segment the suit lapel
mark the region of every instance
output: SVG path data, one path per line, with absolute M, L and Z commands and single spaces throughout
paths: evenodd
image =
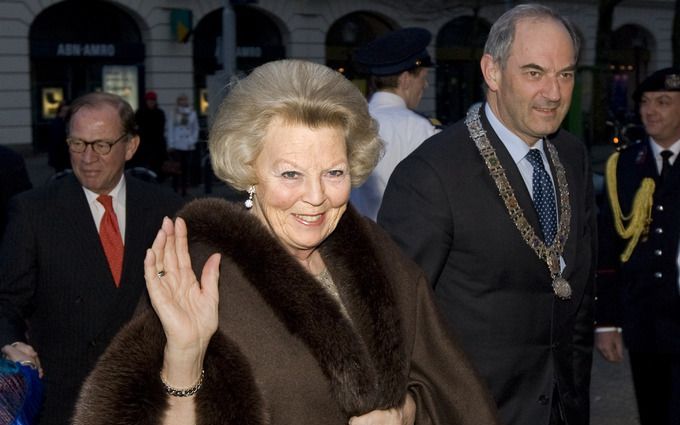
M 63 188 L 65 192 L 62 198 L 63 216 L 67 224 L 73 243 L 81 245 L 79 251 L 82 255 L 79 262 L 83 272 L 89 273 L 89 278 L 95 280 L 92 284 L 92 289 L 96 291 L 101 290 L 109 285 L 115 288 L 112 276 L 100 240 L 96 225 L 83 190 L 75 176 L 68 176 Z
M 149 222 L 150 218 L 147 212 L 149 208 L 143 193 L 138 184 L 137 180 L 128 177 L 126 180 L 126 221 L 125 250 L 123 264 L 122 280 L 128 281 L 136 274 L 140 272 L 135 266 L 140 263 L 139 253 L 144 253 L 147 248 L 145 238 L 139 236 L 147 233 L 146 229 L 160 229 L 161 223 L 153 223 Z

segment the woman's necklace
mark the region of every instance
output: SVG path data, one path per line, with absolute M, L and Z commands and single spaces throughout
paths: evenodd
M 481 124 L 479 112 L 481 104 L 470 109 L 466 117 L 465 122 L 471 137 L 483 158 L 504 202 L 509 215 L 525 241 L 538 257 L 547 264 L 551 275 L 553 291 L 558 298 L 565 300 L 571 298 L 572 290 L 570 284 L 561 275 L 560 261 L 569 232 L 571 215 L 570 199 L 565 170 L 559 159 L 556 148 L 545 138 L 545 144 L 555 167 L 558 186 L 557 188 L 560 198 L 560 216 L 558 232 L 551 246 L 547 246 L 541 238 L 537 236 L 534 230 L 525 217 L 504 170 Z

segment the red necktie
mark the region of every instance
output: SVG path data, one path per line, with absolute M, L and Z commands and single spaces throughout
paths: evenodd
M 105 207 L 105 212 L 101 220 L 99 232 L 102 245 L 107 258 L 116 287 L 119 287 L 122 270 L 123 256 L 124 247 L 118 224 L 118 221 L 112 205 L 112 197 L 108 195 L 101 195 L 96 199 Z

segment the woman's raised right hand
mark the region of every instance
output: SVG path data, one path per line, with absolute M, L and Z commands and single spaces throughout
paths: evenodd
M 151 247 L 147 252 L 144 262 L 146 285 L 153 307 L 161 321 L 167 340 L 165 353 L 166 357 L 165 362 L 169 362 L 168 355 L 180 355 L 185 359 L 196 356 L 195 360 L 202 360 L 208 344 L 218 325 L 218 286 L 220 254 L 213 254 L 203 266 L 200 284 L 192 268 L 188 247 L 187 228 L 183 218 L 177 218 L 174 223 L 166 217 Z

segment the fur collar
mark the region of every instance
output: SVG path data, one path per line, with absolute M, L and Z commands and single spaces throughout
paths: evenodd
M 253 285 L 292 334 L 296 335 L 306 344 L 330 382 L 333 395 L 347 415 L 359 415 L 375 409 L 387 409 L 401 404 L 405 395 L 407 380 L 407 366 L 398 314 L 393 292 L 382 265 L 375 254 L 377 249 L 370 236 L 369 223 L 349 207 L 333 232 L 322 244 L 320 251 L 338 289 L 352 321 L 347 320 L 336 303 L 313 277 L 294 259 L 258 220 L 238 205 L 217 199 L 199 199 L 185 206 L 178 214 L 186 220 L 191 244 L 198 243 L 207 245 L 208 249 L 228 257 L 238 266 L 248 281 Z

